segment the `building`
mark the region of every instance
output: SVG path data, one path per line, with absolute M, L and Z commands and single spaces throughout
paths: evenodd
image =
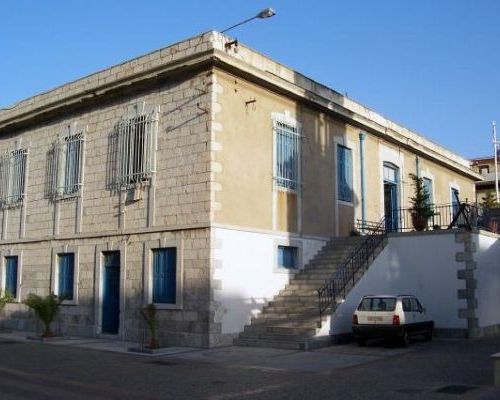
M 487 157 L 478 158 L 472 159 L 472 169 L 478 173 L 482 176 L 482 180 L 476 181 L 476 202 L 481 203 L 485 197 L 489 195 L 496 199 L 495 178 L 495 160 L 494 156 Z M 499 172 L 500 175 L 500 169 Z
M 25 100 L 0 113 L 0 199 L 2 288 L 15 294 L 16 302 L 7 306 L 3 324 L 18 329 L 36 329 L 36 321 L 21 302 L 29 293 L 66 295 L 57 328 L 65 334 L 139 340 L 145 332 L 139 309 L 152 301 L 158 306 L 160 341 L 165 344 L 207 347 L 230 343 L 256 313 L 333 237 L 349 236 L 357 220 L 376 222 L 408 205 L 412 192 L 408 175 L 415 172 L 423 177 L 436 205 L 475 197 L 474 183 L 481 175 L 470 169 L 468 161 L 350 99 L 216 32 L 208 32 L 86 77 Z

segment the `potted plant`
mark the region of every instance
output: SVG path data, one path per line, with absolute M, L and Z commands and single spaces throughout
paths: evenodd
M 0 297 L 0 311 L 4 309 L 7 303 L 11 302 L 13 299 L 13 297 L 10 293 L 6 293 L 4 296 Z
M 47 296 L 43 297 L 33 294 L 29 294 L 28 298 L 23 302 L 31 309 L 32 309 L 42 322 L 44 325 L 44 330 L 41 336 L 43 338 L 47 338 L 55 336 L 51 329 L 51 325 L 58 311 L 59 307 L 65 299 L 57 296 L 52 293 Z
M 145 308 L 141 310 L 141 314 L 144 319 L 149 331 L 149 335 L 150 339 L 149 345 L 147 347 L 150 349 L 156 349 L 160 348 L 159 342 L 157 338 L 157 310 L 155 304 L 148 304 Z
M 430 196 L 423 184 L 423 178 L 417 176 L 417 175 L 410 173 L 409 175 L 412 181 L 412 185 L 414 189 L 414 196 L 410 198 L 410 203 L 411 205 L 410 210 L 413 227 L 418 231 L 422 231 L 427 228 L 429 218 L 433 216 L 434 214 L 430 200 Z

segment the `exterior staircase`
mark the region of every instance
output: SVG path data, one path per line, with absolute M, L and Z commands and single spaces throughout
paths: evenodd
M 330 345 L 330 335 L 317 336 L 322 325 L 329 320 L 330 313 L 326 313 L 320 318 L 319 309 L 318 290 L 325 285 L 325 281 L 330 280 L 336 271 L 357 248 L 366 240 L 366 236 L 335 238 L 328 242 L 308 264 L 291 279 L 289 283 L 263 309 L 260 315 L 252 319 L 250 325 L 245 326 L 244 331 L 235 339 L 234 344 L 240 346 L 267 347 L 307 350 Z M 356 279 L 345 290 L 349 290 L 367 269 L 365 268 L 356 274 Z

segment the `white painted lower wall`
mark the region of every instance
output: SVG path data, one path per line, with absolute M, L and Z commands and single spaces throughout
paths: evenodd
M 351 333 L 352 315 L 362 296 L 370 294 L 413 294 L 419 298 L 435 322 L 436 328 L 459 329 L 467 329 L 467 320 L 458 318 L 458 309 L 466 307 L 466 300 L 458 300 L 458 289 L 465 289 L 465 281 L 457 279 L 457 270 L 464 268 L 464 263 L 456 262 L 456 253 L 464 249 L 463 243 L 455 243 L 455 232 L 433 232 L 406 236 L 389 237 L 387 245 L 347 297 L 344 303 L 339 306 L 336 313 L 332 316 L 330 333 L 333 335 Z M 500 290 L 496 296 L 500 296 Z
M 276 251 L 278 244 L 288 244 L 299 247 L 299 258 L 302 258 L 302 266 L 308 262 L 327 242 L 328 238 L 304 238 L 282 234 L 260 233 L 227 228 L 213 228 L 213 235 L 216 245 L 214 256 L 216 267 L 213 278 L 220 281 L 220 287 L 215 292 L 215 300 L 220 303 L 220 309 L 223 314 L 221 318 L 223 334 L 236 334 L 242 331 L 245 325 L 249 323 L 252 316 L 259 314 L 264 306 L 287 284 L 294 273 L 285 269 L 279 270 L 276 265 L 277 256 Z

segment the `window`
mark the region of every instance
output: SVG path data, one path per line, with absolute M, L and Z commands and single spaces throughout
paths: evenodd
M 358 308 L 359 311 L 392 311 L 395 309 L 397 300 L 396 298 L 384 297 L 364 297 Z
M 59 253 L 58 256 L 58 290 L 57 294 L 58 296 L 70 301 L 74 300 L 74 272 L 75 266 L 74 259 L 75 261 L 74 253 Z
M 4 293 L 9 295 L 13 297 L 13 298 L 17 298 L 18 294 L 18 256 L 10 256 L 5 258 L 5 284 Z
M 433 195 L 432 180 L 428 178 L 424 177 L 423 180 L 423 186 L 425 190 L 429 195 L 429 204 L 433 204 Z
M 411 303 L 412 311 L 415 312 L 420 312 L 422 311 L 422 307 L 416 298 L 411 298 Z
M 346 147 L 341 145 L 337 145 L 337 164 L 338 194 L 338 199 L 342 201 L 348 202 L 352 202 L 353 198 L 352 188 L 353 188 L 352 154 L 352 150 Z
M 479 166 L 479 173 L 483 175 L 483 176 L 488 174 L 489 172 L 489 166 Z
M 176 248 L 161 248 L 152 250 L 153 254 L 152 279 L 153 283 L 152 294 L 152 303 L 175 304 L 176 302 L 177 292 L 176 288 L 177 284 L 176 268 L 177 264 L 177 259 Z
M 0 157 L 0 207 L 14 207 L 22 204 L 25 190 L 25 182 L 26 164 L 28 151 L 25 149 L 18 149 L 20 150 L 8 151 L 1 156 Z
M 294 191 L 298 190 L 299 180 L 299 162 L 300 150 L 299 146 L 300 142 L 299 139 L 300 135 L 298 125 L 289 121 L 285 122 L 283 116 L 275 115 L 273 124 L 275 133 L 275 152 L 276 156 L 275 165 L 275 174 L 274 178 L 277 186 Z
M 404 298 L 402 299 L 402 303 L 403 311 L 406 312 L 411 312 L 412 310 L 411 302 L 410 298 Z
M 278 268 L 294 269 L 298 269 L 298 247 L 292 246 L 278 246 Z
M 140 183 L 148 181 L 151 177 L 154 171 L 155 166 L 156 134 L 157 129 L 158 113 L 155 111 L 148 114 L 140 114 L 131 118 L 122 119 L 117 125 L 117 160 L 116 183 L 119 188 L 128 188 Z
M 458 213 L 460 209 L 459 190 L 455 188 L 451 188 L 451 200 L 453 215 L 454 218 Z
M 82 184 L 83 147 L 84 139 L 84 135 L 82 131 L 75 134 L 72 134 L 61 137 L 54 145 L 54 172 L 52 190 L 52 197 L 56 199 L 59 198 L 65 198 L 78 195 Z

